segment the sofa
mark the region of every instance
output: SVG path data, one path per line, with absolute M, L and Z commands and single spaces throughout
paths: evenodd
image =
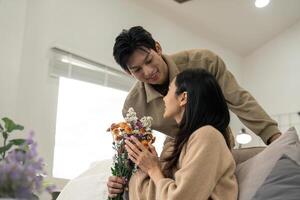
M 237 165 L 243 162 L 244 162 L 249 159 L 256 155 L 265 149 L 267 147 L 261 146 L 259 147 L 250 147 L 246 148 L 234 149 L 233 148 L 232 153 Z
M 295 129 L 291 128 L 278 139 L 270 145 L 266 147 L 255 147 L 236 149 L 232 150 L 233 156 L 237 164 L 236 175 L 239 185 L 239 200 L 264 200 L 268 199 L 281 200 L 300 200 L 300 147 L 299 138 Z M 60 200 L 82 200 L 105 199 L 107 198 L 107 192 L 106 183 L 107 179 L 110 175 L 111 160 L 105 160 L 96 163 L 89 169 L 76 178 L 70 181 L 63 189 L 57 199 Z

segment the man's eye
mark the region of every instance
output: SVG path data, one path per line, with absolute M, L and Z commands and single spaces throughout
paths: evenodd
M 150 59 L 146 61 L 145 64 L 150 64 L 152 60 L 153 59 Z
M 142 68 L 137 68 L 133 71 L 135 72 L 139 72 L 141 69 Z

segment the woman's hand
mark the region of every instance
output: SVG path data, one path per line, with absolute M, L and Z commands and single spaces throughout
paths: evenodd
M 114 176 L 110 176 L 107 182 L 108 194 L 108 196 L 112 198 L 117 196 L 118 194 L 123 192 L 125 181 L 120 177 Z
M 149 143 L 149 148 L 147 148 L 136 138 L 132 136 L 130 139 L 125 141 L 126 144 L 125 147 L 128 153 L 129 158 L 137 165 L 138 165 L 140 169 L 149 175 L 154 181 L 155 182 L 159 180 L 161 178 L 163 178 L 162 171 L 161 173 L 160 165 L 157 153 L 154 146 L 150 144 Z

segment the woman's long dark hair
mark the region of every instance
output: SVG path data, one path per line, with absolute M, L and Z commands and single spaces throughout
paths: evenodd
M 170 178 L 173 177 L 173 170 L 177 165 L 178 160 L 183 147 L 193 133 L 195 131 L 201 127 L 208 125 L 212 126 L 221 132 L 229 148 L 230 148 L 230 136 L 228 131 L 228 127 L 230 119 L 230 116 L 227 104 L 221 89 L 218 83 L 213 75 L 203 69 L 187 69 L 176 76 L 175 84 L 177 88 L 176 91 L 176 96 L 187 91 L 187 104 L 186 104 L 182 119 L 179 125 L 179 131 L 176 136 L 173 152 L 169 157 L 165 158 L 166 164 L 163 171 L 165 175 Z

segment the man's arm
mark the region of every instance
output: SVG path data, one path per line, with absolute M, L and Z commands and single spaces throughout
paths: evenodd
M 281 136 L 281 133 L 279 132 L 275 134 L 270 137 L 267 142 L 268 145 L 277 139 Z
M 261 137 L 263 141 L 267 144 L 273 141 L 280 136 L 280 131 L 279 131 L 277 123 L 272 119 L 270 117 L 258 103 L 251 94 L 240 86 L 231 72 L 227 70 L 225 64 L 221 58 L 209 51 L 208 50 L 206 58 L 210 60 L 209 64 L 208 69 L 217 79 L 217 80 L 220 85 L 230 109 L 233 112 L 238 116 L 242 123 L 256 134 Z

